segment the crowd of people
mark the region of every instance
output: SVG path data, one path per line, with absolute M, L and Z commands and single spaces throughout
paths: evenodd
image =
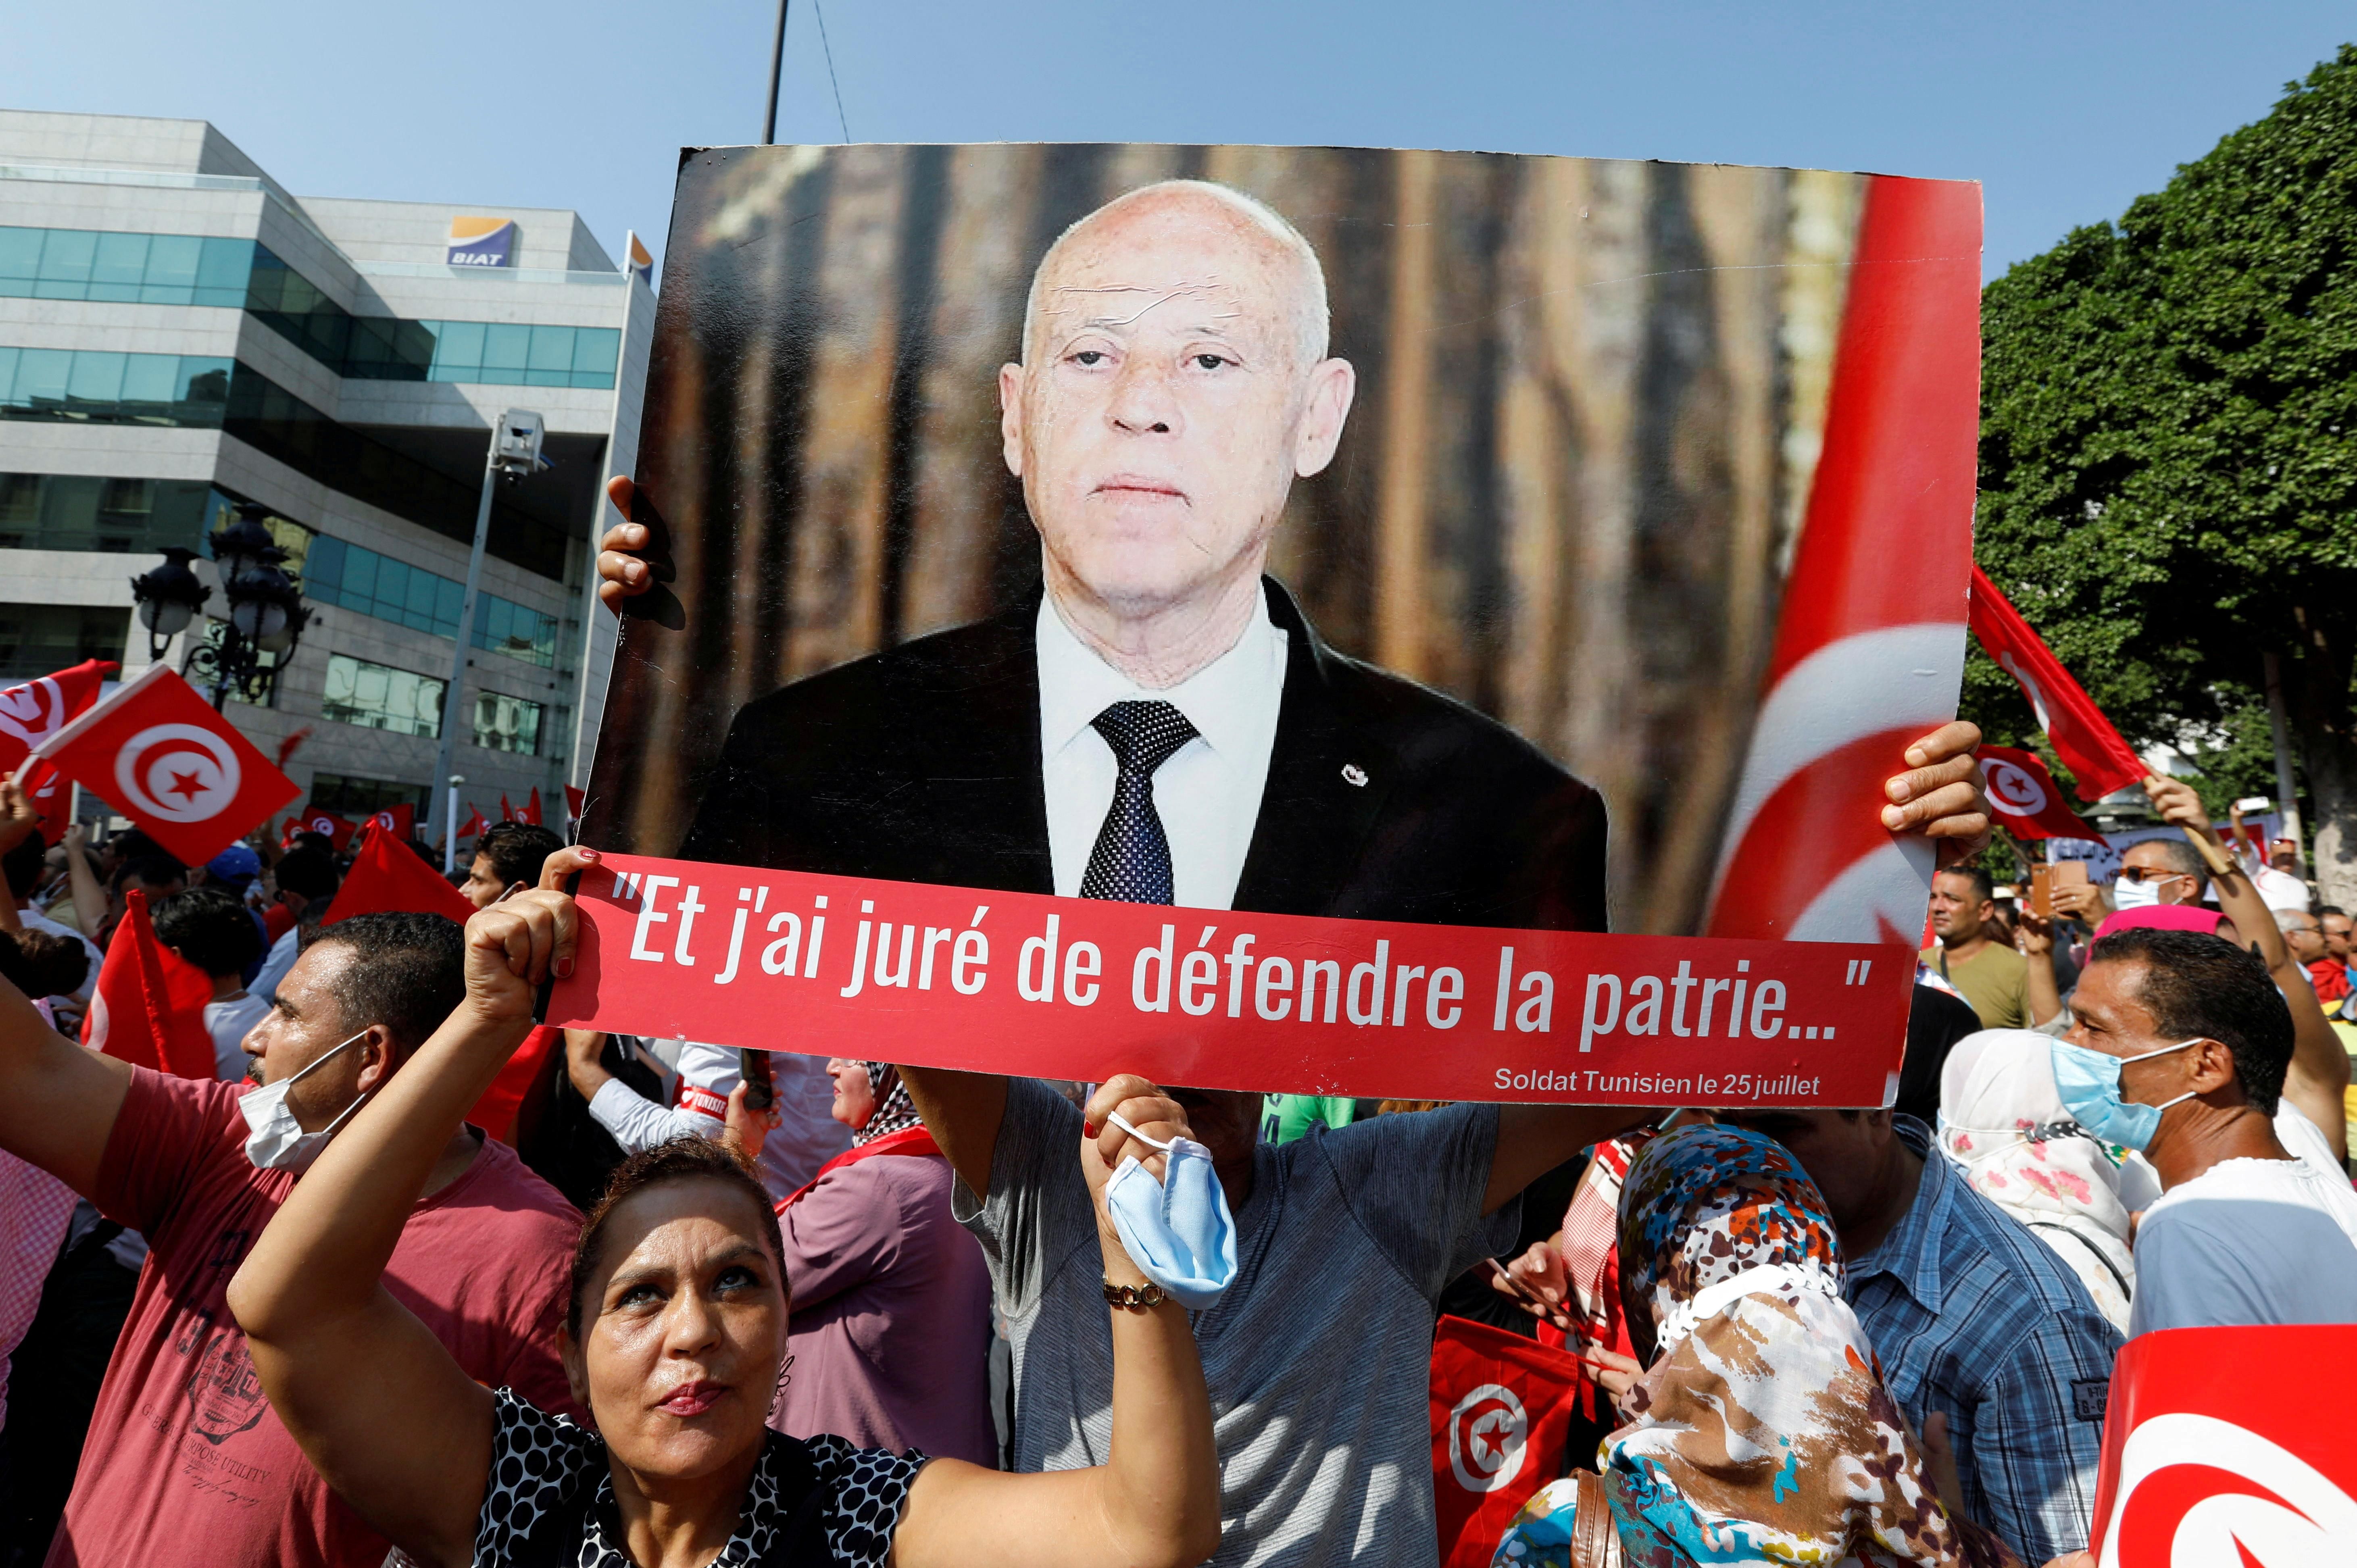
M 1436 1554 L 1425 1371 L 1443 1311 L 1553 1335 L 1588 1365 L 1595 1391 L 1496 1553 L 1507 1564 L 1840 1559 L 1978 1565 L 2067 1560 L 2089 1542 L 2111 1362 L 2127 1337 L 2173 1326 L 2357 1321 L 2357 1203 L 2343 1157 L 2348 1059 L 2330 978 L 2348 964 L 2346 918 L 2265 901 L 2252 866 L 2227 857 L 2190 789 L 2154 779 L 2153 803 L 2185 836 L 2137 843 L 2115 885 L 2008 910 L 1969 863 L 1941 871 L 1908 1053 L 1915 1110 L 1595 1109 L 1286 1099 L 1120 1079 L 1087 1087 L 574 1033 L 533 1058 L 532 990 L 569 961 L 574 916 L 561 881 L 596 856 L 523 823 L 490 829 L 455 882 L 479 915 L 333 914 L 345 857 L 310 834 L 179 866 L 133 831 L 44 847 L 14 784 L 0 787 L 11 902 L 0 956 L 0 1350 L 14 1351 L 0 1421 L 0 1498 L 10 1563 L 720 1562 L 1430 1563 Z M 135 890 L 163 948 L 201 976 L 217 1074 L 205 1081 L 130 1067 L 74 1039 Z M 1206 1159 L 1237 1253 L 1213 1305 L 1189 1313 L 1132 1261 L 1103 1193 L 1125 1159 L 1162 1172 L 1183 1137 Z M 545 1065 L 516 1113 L 483 1126 L 491 1081 L 524 1058 Z M 1842 1479 L 1861 1466 L 1889 1478 L 1868 1496 Z
M 1587 1369 L 1569 1435 L 1529 1460 L 1538 1488 L 1493 1549 L 1505 1565 L 1795 1561 L 1996 1565 L 2071 1561 L 2089 1545 L 2113 1360 L 2129 1337 L 2197 1325 L 2357 1322 L 2357 1195 L 2349 1178 L 2350 919 L 2289 896 L 2283 867 L 2235 854 L 2181 782 L 2147 781 L 2169 835 L 2130 846 L 2117 879 L 2007 901 L 1969 854 L 1986 827 L 1963 725 L 1923 741 L 1893 791 L 1947 847 L 1892 1105 L 1848 1110 L 1458 1104 L 1254 1094 L 1118 1078 L 1087 1086 L 534 1026 L 534 992 L 572 965 L 577 917 L 563 886 L 598 856 L 531 823 L 489 827 L 449 879 L 474 916 L 336 909 L 354 849 L 304 832 L 182 865 L 134 829 L 48 843 L 13 779 L 0 789 L 0 1564 L 845 1563 L 1432 1564 L 1437 1557 L 1427 1385 L 1437 1321 L 1465 1316 L 1562 1344 Z M 142 921 L 172 961 L 213 1058 L 210 1076 L 140 1068 L 83 1043 L 106 956 Z

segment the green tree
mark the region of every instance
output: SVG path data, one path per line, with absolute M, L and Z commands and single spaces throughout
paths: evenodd
M 1977 559 L 2134 744 L 2163 740 L 2192 752 L 2219 800 L 2258 783 L 2266 747 L 2261 655 L 2276 653 L 2312 817 L 2317 873 L 2328 899 L 2357 905 L 2357 736 L 2352 724 L 2352 650 L 2357 650 L 2357 46 L 2344 46 L 2254 124 L 2236 131 L 2113 224 L 2088 226 L 1987 285 L 1984 298 L 1985 351 Z M 2023 742 L 2035 723 L 2009 678 L 1976 652 L 1967 671 L 1965 709 L 1997 738 Z

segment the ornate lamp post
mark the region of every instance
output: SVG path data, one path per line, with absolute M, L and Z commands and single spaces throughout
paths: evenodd
M 185 669 L 211 685 L 215 708 L 221 709 L 232 691 L 252 703 L 265 702 L 274 690 L 278 670 L 292 653 L 311 614 L 293 580 L 281 569 L 287 553 L 276 544 L 264 521 L 264 509 L 248 501 L 235 505 L 235 521 L 212 535 L 210 541 L 231 612 L 219 641 L 202 639 L 188 651 Z M 144 597 L 140 615 L 155 637 L 157 622 L 149 620 Z
M 197 557 L 194 552 L 179 546 L 163 547 L 164 564 L 131 580 L 138 618 L 149 634 L 149 656 L 151 663 L 162 657 L 171 639 L 186 629 L 212 592 L 199 580 L 188 564 Z

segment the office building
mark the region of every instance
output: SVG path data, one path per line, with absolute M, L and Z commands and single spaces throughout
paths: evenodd
M 544 417 L 546 471 L 500 489 L 468 646 L 455 755 L 462 802 L 498 821 L 501 795 L 519 808 L 537 789 L 551 826 L 562 823 L 565 784 L 586 785 L 614 631 L 591 593 L 604 480 L 633 457 L 654 300 L 640 274 L 617 266 L 573 211 L 295 196 L 206 122 L 0 111 L 0 684 L 95 657 L 119 660 L 128 680 L 158 657 L 183 670 L 198 638 L 220 638 L 228 608 L 210 558 L 194 564 L 214 594 L 194 624 L 157 650 L 134 612 L 130 578 L 158 564 L 167 544 L 199 551 L 237 501 L 263 506 L 313 616 L 264 701 L 230 700 L 227 712 L 266 753 L 292 744 L 285 765 L 311 805 L 351 817 L 406 801 L 441 834 L 436 757 L 490 433 L 503 408 L 531 409 Z

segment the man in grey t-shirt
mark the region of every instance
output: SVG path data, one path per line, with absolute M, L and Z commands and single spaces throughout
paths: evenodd
M 1363 1568 L 1431 1568 L 1438 1557 L 1429 1455 L 1427 1394 L 1435 1298 L 1452 1277 L 1514 1243 L 1521 1190 L 1546 1170 L 1642 1117 L 1624 1109 L 1471 1105 L 1384 1117 L 1275 1146 L 1257 1144 L 1258 1094 L 1157 1088 L 1135 1078 L 1111 1080 L 1098 1094 L 1163 1100 L 1157 1136 L 1182 1129 L 1211 1150 L 1237 1225 L 1239 1275 L 1216 1306 L 1195 1318 L 1222 1464 L 1223 1543 L 1211 1563 L 1225 1568 L 1346 1563 Z M 952 1211 L 981 1240 L 1012 1336 L 1016 1382 L 1015 1468 L 1025 1472 L 1102 1464 L 1110 1438 L 1111 1349 L 1098 1265 L 1087 1251 L 1095 1221 L 1071 1152 L 1084 1133 L 1082 1112 L 1040 1082 L 903 1068 L 913 1098 L 959 1175 Z

